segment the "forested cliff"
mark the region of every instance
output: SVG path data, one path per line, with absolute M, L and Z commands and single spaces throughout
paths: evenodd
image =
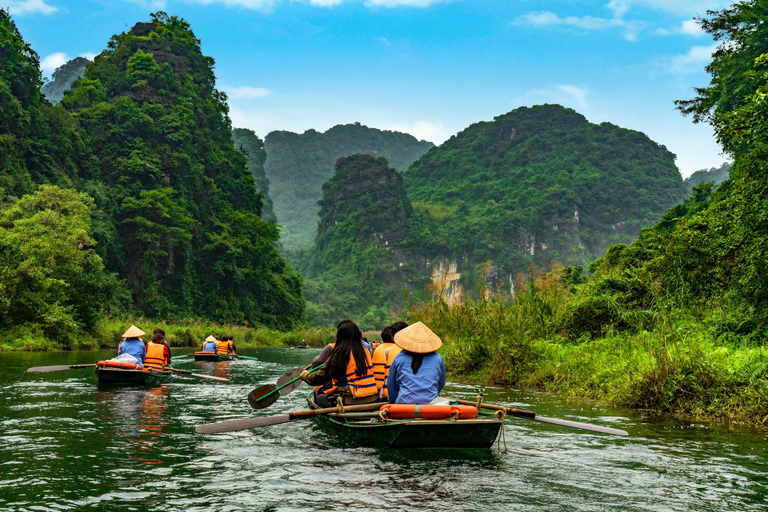
M 41 91 L 50 102 L 55 103 L 60 101 L 64 95 L 71 87 L 75 80 L 83 76 L 86 66 L 90 61 L 84 57 L 77 57 L 68 61 L 53 72 L 51 80 L 44 83 L 41 88 Z
M 317 203 L 322 198 L 322 185 L 333 176 L 335 163 L 338 158 L 358 154 L 367 154 L 385 157 L 396 170 L 403 172 L 414 161 L 435 145 L 430 142 L 421 141 L 405 133 L 379 130 L 356 123 L 336 126 L 324 132 L 309 130 L 302 134 L 283 131 L 270 132 L 266 137 L 265 144 L 267 155 L 265 166 L 278 223 L 282 225 L 282 243 L 287 248 L 306 248 L 311 245 L 317 231 L 317 217 L 319 209 Z
M 269 182 L 266 176 L 264 166 L 266 159 L 266 153 L 263 140 L 258 137 L 252 130 L 239 128 L 235 128 L 232 133 L 233 141 L 236 149 L 244 153 L 247 159 L 247 166 L 251 173 L 255 181 L 257 191 L 261 194 L 262 202 L 262 210 L 261 217 L 266 221 L 275 221 L 276 219 L 272 200 L 269 193 Z
M 71 347 L 76 334 L 92 330 L 101 314 L 111 311 L 165 318 L 196 316 L 221 321 L 289 327 L 300 319 L 304 305 L 299 277 L 277 250 L 278 227 L 261 219 L 262 202 L 244 155 L 235 149 L 224 95 L 215 89 L 214 61 L 200 52 L 200 43 L 184 20 L 160 13 L 124 33 L 115 36 L 55 108 L 42 98 L 38 56 L 24 41 L 6 11 L 0 10 L 0 189 L 0 257 L 8 271 L 0 274 L 0 331 L 16 338 L 35 332 Z

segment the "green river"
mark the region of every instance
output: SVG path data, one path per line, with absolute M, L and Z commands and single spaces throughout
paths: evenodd
M 91 369 L 42 374 L 25 373 L 26 367 L 93 362 L 113 356 L 113 352 L 35 353 L 0 353 L 0 442 L 0 510 L 25 511 L 51 510 L 306 511 L 342 510 L 563 511 L 727 511 L 768 510 L 768 444 L 765 432 L 703 423 L 654 418 L 644 414 L 555 396 L 494 387 L 483 387 L 486 401 L 534 410 L 541 415 L 607 425 L 627 430 L 632 437 L 620 438 L 551 426 L 523 419 L 508 419 L 504 431 L 507 451 L 419 450 L 390 451 L 346 446 L 309 420 L 218 436 L 195 435 L 195 424 L 305 409 L 306 385 L 263 411 L 251 411 L 245 396 L 255 385 L 275 382 L 288 369 L 307 364 L 317 350 L 263 349 L 242 352 L 260 359 L 217 363 L 174 362 L 178 368 L 231 378 L 231 384 L 178 376 L 156 388 L 100 388 Z M 443 395 L 473 400 L 479 386 L 449 383 Z

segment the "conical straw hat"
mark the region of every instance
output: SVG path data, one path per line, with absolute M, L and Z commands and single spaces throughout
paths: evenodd
M 203 341 L 211 341 L 215 342 L 217 340 L 211 335 L 210 335 Z
M 128 338 L 144 336 L 146 333 L 139 328 L 133 325 L 131 325 L 129 329 L 123 334 L 123 338 Z
M 394 339 L 395 344 L 407 351 L 415 353 L 424 354 L 436 351 L 442 346 L 442 342 L 441 338 L 428 328 L 426 325 L 419 321 L 401 330 L 395 334 Z

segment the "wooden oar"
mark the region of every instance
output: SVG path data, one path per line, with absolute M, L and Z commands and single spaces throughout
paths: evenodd
M 297 411 L 291 412 L 285 415 L 251 418 L 226 421 L 215 423 L 195 426 L 196 433 L 201 434 L 211 434 L 224 433 L 286 423 L 293 421 L 310 418 L 318 415 L 341 412 L 338 407 L 331 408 Z M 344 407 L 344 411 L 369 411 L 379 409 L 384 403 L 373 403 L 364 405 L 353 405 Z
M 185 355 L 173 356 L 172 355 L 171 360 L 176 360 L 188 357 L 194 354 L 183 354 Z
M 224 382 L 230 382 L 230 380 L 226 378 L 208 375 L 202 374 L 193 373 L 189 371 L 174 368 L 166 367 L 166 369 L 179 373 L 196 377 L 206 379 Z
M 252 390 L 248 395 L 248 401 L 252 408 L 257 409 L 263 409 L 275 403 L 282 393 L 282 389 L 293 386 L 291 391 L 300 385 L 300 376 L 297 376 L 280 385 L 269 384 L 260 386 Z M 288 372 L 278 380 L 278 384 L 287 376 L 298 371 L 299 375 L 305 369 L 301 368 L 297 368 Z M 312 372 L 324 366 L 320 365 L 308 371 Z M 276 393 L 280 390 L 280 394 Z
M 31 367 L 26 371 L 29 372 L 43 373 L 60 371 L 80 369 L 87 368 L 95 367 L 97 364 L 82 364 L 78 365 L 65 365 L 51 366 Z
M 505 411 L 507 415 L 566 427 L 620 436 L 629 436 L 628 432 L 623 430 L 600 426 L 586 423 L 540 416 L 532 411 L 523 410 L 490 404 L 482 403 L 479 407 L 491 410 L 500 410 Z M 458 404 L 476 406 L 476 402 L 461 400 L 457 400 Z
M 237 354 L 237 357 L 240 359 L 251 360 L 258 361 L 259 359 L 255 357 L 245 356 Z

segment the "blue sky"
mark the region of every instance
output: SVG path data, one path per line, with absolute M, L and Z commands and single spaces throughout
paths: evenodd
M 205 53 L 215 58 L 218 87 L 229 94 L 233 125 L 252 128 L 262 137 L 276 128 L 301 132 L 310 128 L 324 130 L 338 123 L 360 122 L 377 128 L 402 130 L 438 144 L 472 123 L 492 118 L 525 104 L 558 103 L 574 108 L 593 122 L 607 122 L 642 131 L 678 155 L 678 164 L 684 177 L 697 169 L 719 165 L 726 160 L 713 138 L 710 126 L 693 124 L 674 109 L 673 100 L 691 98 L 693 87 L 709 83 L 704 68 L 714 48 L 713 41 L 692 22 L 692 16 L 729 5 L 729 1 L 717 0 L 287 0 L 0 0 L 0 6 L 9 7 L 22 33 L 40 55 L 45 76 L 68 58 L 99 53 L 114 33 L 125 31 L 158 9 L 186 18 L 201 41 Z

